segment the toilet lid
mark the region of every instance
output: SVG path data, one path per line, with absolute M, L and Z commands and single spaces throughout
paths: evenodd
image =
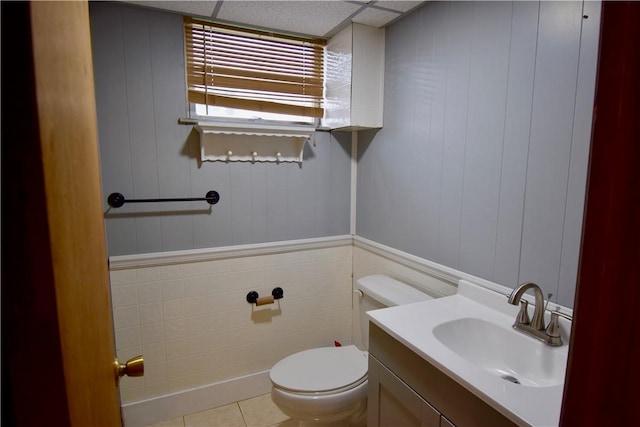
M 271 370 L 270 375 L 271 381 L 277 386 L 294 391 L 305 392 L 323 392 L 343 388 L 360 380 L 366 376 L 368 367 L 367 353 L 359 350 L 355 346 L 317 348 L 300 352 L 287 357 L 278 362 Z

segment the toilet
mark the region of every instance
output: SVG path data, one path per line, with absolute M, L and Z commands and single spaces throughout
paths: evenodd
M 362 342 L 357 345 L 316 348 L 299 352 L 284 358 L 274 365 L 270 372 L 270 377 L 272 384 L 272 399 L 282 412 L 299 421 L 300 426 L 366 426 L 367 377 L 368 365 L 368 319 L 366 312 L 370 310 L 412 303 L 432 299 L 428 295 L 408 285 L 383 275 L 372 275 L 356 280 L 356 292 L 360 293 L 359 304 L 359 314 Z

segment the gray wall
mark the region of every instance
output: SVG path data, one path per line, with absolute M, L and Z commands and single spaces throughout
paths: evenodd
M 203 197 L 208 190 L 217 190 L 222 200 L 210 210 L 205 202 L 126 205 L 119 209 L 107 209 L 105 215 L 109 256 L 211 247 L 349 234 L 349 194 L 350 142 L 347 135 L 336 135 L 340 140 L 326 132 L 316 133 L 316 146 L 307 143 L 304 164 L 249 164 L 201 163 L 197 160 L 199 145 L 191 126 L 177 125 L 178 118 L 186 117 L 182 16 L 119 4 L 92 2 L 90 7 L 100 151 L 104 200 L 112 192 L 119 192 L 130 198 Z
M 509 286 L 527 280 L 536 281 L 560 303 L 572 306 L 579 252 L 590 131 L 599 21 L 598 3 L 571 2 L 432 2 L 387 29 L 384 129 L 361 133 L 359 148 L 357 234 L 413 254 Z M 110 256 L 347 234 L 349 229 L 349 134 L 317 132 L 317 146 L 308 145 L 302 169 L 294 164 L 248 164 L 198 163 L 198 143 L 189 126 L 177 125 L 177 119 L 186 116 L 181 16 L 119 4 L 95 2 L 90 4 L 104 198 L 115 190 L 130 198 L 202 196 L 211 188 L 221 192 L 221 202 L 210 210 L 205 203 L 130 205 L 105 213 Z
M 572 307 L 575 289 L 588 158 L 599 24 L 599 4 L 576 2 L 431 2 L 387 29 L 386 51 L 384 128 L 378 132 L 365 132 L 359 141 L 357 234 L 410 253 L 510 287 L 524 281 L 536 281 L 560 303 Z

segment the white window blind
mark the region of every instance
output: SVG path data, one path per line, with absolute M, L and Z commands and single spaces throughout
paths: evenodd
M 205 105 L 317 118 L 324 116 L 324 40 L 274 34 L 257 30 L 240 28 L 184 17 L 185 48 L 187 65 L 188 102 Z

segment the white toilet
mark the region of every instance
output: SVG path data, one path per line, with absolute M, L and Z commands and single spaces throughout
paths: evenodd
M 362 341 L 359 348 L 354 345 L 317 348 L 296 353 L 281 360 L 271 369 L 270 376 L 272 384 L 272 399 L 282 412 L 299 421 L 301 426 L 353 426 L 366 424 L 367 379 L 368 361 L 368 319 L 365 311 L 432 299 L 427 294 L 398 281 L 383 275 L 371 275 L 357 280 L 356 287 L 363 294 L 359 301 L 359 313 Z

